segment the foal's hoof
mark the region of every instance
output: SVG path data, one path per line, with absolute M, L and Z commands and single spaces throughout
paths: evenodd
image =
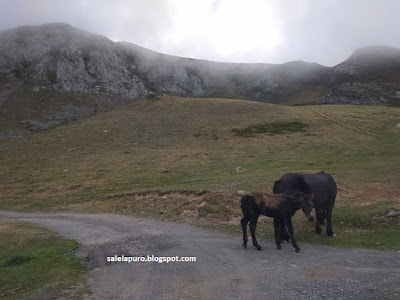
M 281 245 L 278 245 L 277 248 L 279 250 L 281 250 Z
M 335 235 L 333 231 L 331 232 L 327 232 L 327 236 L 329 237 L 333 237 Z
M 295 252 L 298 253 L 300 252 L 300 249 L 295 249 Z
M 322 229 L 320 228 L 316 228 L 316 232 L 317 234 L 321 234 L 322 233 Z
M 257 250 L 262 250 L 262 247 L 260 246 L 255 246 Z
M 247 244 L 242 244 L 243 248 L 246 249 L 247 248 Z

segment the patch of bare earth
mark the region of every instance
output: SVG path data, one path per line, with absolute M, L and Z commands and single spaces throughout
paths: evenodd
M 203 191 L 199 192 L 191 191 L 170 191 L 166 192 L 158 191 L 150 191 L 148 192 L 137 192 L 109 195 L 94 201 L 76 204 L 69 206 L 69 210 L 84 212 L 106 212 L 155 218 L 165 220 L 170 220 L 189 223 L 206 223 L 210 221 L 227 224 L 238 224 L 241 215 L 239 203 L 240 197 L 236 194 L 228 192 L 219 192 Z
M 362 207 L 374 205 L 384 202 L 393 202 L 393 208 L 397 208 L 400 209 L 400 189 L 389 184 L 381 183 L 372 183 L 372 184 L 358 188 L 353 186 L 351 189 L 342 186 L 338 188 L 338 205 L 342 200 L 348 204 L 353 207 Z M 347 201 L 347 199 L 357 199 L 357 201 Z

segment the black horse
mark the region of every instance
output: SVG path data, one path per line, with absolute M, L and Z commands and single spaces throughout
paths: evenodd
M 320 234 L 322 231 L 321 227 L 324 223 L 325 217 L 327 220 L 327 226 L 326 231 L 328 236 L 333 236 L 334 234 L 332 227 L 332 213 L 337 193 L 337 187 L 333 177 L 329 174 L 323 171 L 315 174 L 289 173 L 282 176 L 279 180 L 275 181 L 273 192 L 275 194 L 287 193 L 295 191 L 299 191 L 307 194 L 312 198 L 312 202 L 315 208 L 317 221 L 316 222 L 316 233 Z
M 247 236 L 247 225 L 250 221 L 250 229 L 253 245 L 259 250 L 263 249 L 258 243 L 255 235 L 256 225 L 260 214 L 274 218 L 274 230 L 277 249 L 281 249 L 281 244 L 282 228 L 286 227 L 293 246 L 298 253 L 300 250 L 295 240 L 291 219 L 295 212 L 301 208 L 308 218 L 312 219 L 311 213 L 312 207 L 308 197 L 305 196 L 304 193 L 298 192 L 289 195 L 287 194 L 279 194 L 275 195 L 261 192 L 254 192 L 250 194 L 243 196 L 241 200 L 241 206 L 244 217 L 241 219 L 241 223 L 243 234 L 243 247 L 246 248 L 248 239 Z

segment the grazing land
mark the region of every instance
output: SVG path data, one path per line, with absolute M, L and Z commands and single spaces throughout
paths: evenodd
M 299 243 L 311 243 L 339 246 L 384 249 L 400 249 L 399 218 L 385 218 L 386 212 L 400 208 L 400 129 L 396 126 L 400 121 L 400 108 L 361 106 L 302 106 L 292 107 L 238 100 L 220 99 L 195 99 L 164 96 L 156 99 L 145 100 L 90 118 L 32 134 L 20 139 L 0 139 L 0 209 L 21 211 L 113 213 L 188 223 L 240 235 L 239 221 L 241 216 L 237 191 L 271 191 L 274 180 L 288 172 L 315 172 L 323 170 L 332 174 L 339 188 L 333 215 L 333 228 L 337 237 L 330 238 L 312 233 L 314 226 L 299 212 L 294 219 L 294 230 Z M 261 218 L 258 230 L 260 238 L 270 238 L 273 232 L 271 219 Z
M 69 286 L 74 285 L 85 279 L 85 269 L 78 258 L 74 256 L 74 251 L 77 246 L 77 242 L 65 239 L 48 230 L 24 223 L 0 220 L 0 271 L 4 276 L 0 276 L 0 298 L 5 299 L 24 299 L 29 296 L 32 299 L 47 299 L 63 296 L 63 290 L 67 289 Z M 87 291 L 76 289 L 73 294 L 77 295 Z

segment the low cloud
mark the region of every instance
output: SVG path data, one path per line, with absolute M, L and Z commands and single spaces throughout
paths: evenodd
M 396 31 L 400 26 L 398 15 L 400 8 L 400 2 L 393 0 L 350 1 L 344 0 L 274 0 L 195 0 L 191 1 L 179 0 L 72 0 L 68 1 L 54 0 L 0 0 L 0 30 L 21 25 L 35 25 L 54 22 L 64 22 L 107 37 L 114 40 L 125 40 L 158 51 L 175 55 L 222 61 L 280 63 L 293 60 L 302 60 L 329 65 L 334 65 L 344 60 L 357 48 L 373 44 L 382 44 L 400 48 L 400 37 Z

